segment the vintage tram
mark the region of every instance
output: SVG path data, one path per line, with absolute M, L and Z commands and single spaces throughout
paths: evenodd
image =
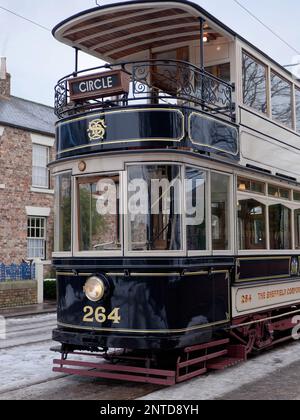
M 253 351 L 267 348 L 290 337 L 294 316 L 300 313 L 300 169 L 298 160 L 300 128 L 300 83 L 284 68 L 198 6 L 188 1 L 152 1 L 123 2 L 87 10 L 60 23 L 53 32 L 55 38 L 75 49 L 76 67 L 74 72 L 60 80 L 55 89 L 55 111 L 59 119 L 57 123 L 57 158 L 51 166 L 56 186 L 56 224 L 54 261 L 58 285 L 58 327 L 53 333 L 53 339 L 61 344 L 61 359 L 55 361 L 55 371 L 167 384 L 183 381 L 211 369 L 220 369 L 244 359 Z M 78 51 L 83 51 L 107 63 L 94 69 L 78 70 Z M 101 351 L 108 363 L 86 362 L 69 357 L 83 351 L 98 355 Z M 111 354 L 107 349 L 122 349 Z

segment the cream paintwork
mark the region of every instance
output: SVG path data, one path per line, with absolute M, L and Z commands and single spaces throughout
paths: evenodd
M 276 308 L 300 303 L 300 279 L 289 282 L 278 282 L 271 284 L 266 284 L 257 286 L 235 287 L 232 288 L 232 314 L 233 318 L 259 312 L 264 312 Z M 251 300 L 248 299 L 251 295 Z

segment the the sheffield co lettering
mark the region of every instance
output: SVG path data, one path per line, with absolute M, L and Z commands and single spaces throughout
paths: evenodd
M 71 101 L 81 101 L 85 99 L 94 99 L 102 97 L 115 96 L 124 94 L 129 92 L 129 88 L 130 78 L 125 72 L 121 71 L 113 71 L 109 72 L 102 73 L 81 77 L 75 78 L 69 80 L 70 96 Z

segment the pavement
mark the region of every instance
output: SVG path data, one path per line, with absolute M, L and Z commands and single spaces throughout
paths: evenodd
M 31 305 L 15 308 L 0 309 L 0 316 L 1 316 L 7 319 L 12 318 L 29 316 L 47 314 L 54 313 L 57 311 L 57 307 L 56 302 L 54 302 L 48 301 L 50 302 L 45 302 L 42 304 Z

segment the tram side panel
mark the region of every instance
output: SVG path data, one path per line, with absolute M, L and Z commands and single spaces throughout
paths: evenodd
M 76 346 L 86 346 L 153 349 L 175 349 L 212 340 L 213 332 L 229 324 L 230 302 L 229 270 L 192 273 L 183 276 L 178 273 L 136 274 L 126 277 L 119 274 L 104 275 L 109 285 L 109 291 L 102 301 L 93 303 L 86 296 L 84 291 L 87 276 L 58 275 L 58 324 L 60 330 L 69 330 L 64 334 L 58 330 L 54 335 L 54 339 Z

